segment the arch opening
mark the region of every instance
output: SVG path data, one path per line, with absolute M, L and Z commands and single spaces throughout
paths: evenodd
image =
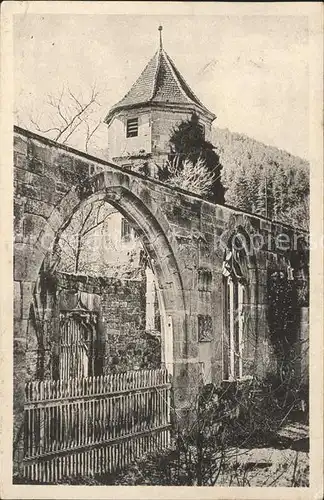
M 228 238 L 223 258 L 223 303 L 223 379 L 229 381 L 251 378 L 254 374 L 257 344 L 256 328 L 257 322 L 257 309 L 252 307 L 257 295 L 257 279 L 254 253 L 249 236 L 239 226 Z
M 180 324 L 179 318 L 185 314 L 180 276 L 171 246 L 160 225 L 148 208 L 131 192 L 120 186 L 104 188 L 80 201 L 70 212 L 57 232 L 52 246 L 41 265 L 33 295 L 29 325 L 29 334 L 37 339 L 37 362 L 33 378 L 70 376 L 79 370 L 84 376 L 131 369 L 165 367 L 173 375 L 174 339 Z M 91 224 L 95 225 L 104 218 L 106 223 L 100 225 L 101 236 L 96 230 L 87 231 Z M 92 238 L 85 238 L 80 247 L 80 222 L 85 234 L 92 234 Z M 68 364 L 72 353 L 80 353 L 80 362 Z M 121 334 L 124 338 L 123 349 L 111 349 L 114 343 L 120 345 Z M 73 350 L 68 351 L 68 344 L 73 336 L 74 340 Z M 107 244 L 107 232 L 109 242 L 114 242 L 114 252 Z M 82 317 L 79 328 L 75 316 Z M 70 253 L 69 258 L 61 259 L 64 253 Z M 120 362 L 124 354 L 128 362 Z

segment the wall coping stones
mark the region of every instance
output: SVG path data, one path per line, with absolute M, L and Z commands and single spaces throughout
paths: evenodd
M 193 202 L 203 200 L 205 206 L 203 210 L 206 210 L 207 205 L 217 208 L 222 211 L 229 211 L 238 215 L 241 214 L 247 214 L 252 219 L 267 221 L 271 223 L 277 224 L 283 227 L 287 227 L 307 235 L 309 232 L 303 229 L 295 227 L 285 223 L 277 223 L 263 216 L 250 213 L 236 208 L 230 205 L 219 205 L 206 200 L 201 196 L 186 190 L 172 186 L 167 185 L 159 180 L 147 177 L 137 172 L 131 171 L 132 172 L 126 171 L 121 167 L 115 164 L 99 158 L 97 158 L 85 152 L 77 150 L 67 145 L 61 144 L 15 125 L 14 127 L 15 139 L 20 140 L 16 137 L 25 137 L 30 138 L 44 145 L 65 151 L 76 156 L 78 160 L 85 159 L 96 166 L 100 166 L 113 168 L 116 172 L 118 171 L 133 178 L 137 178 L 148 183 L 163 186 L 163 189 L 167 192 L 181 193 L 182 194 L 190 197 Z

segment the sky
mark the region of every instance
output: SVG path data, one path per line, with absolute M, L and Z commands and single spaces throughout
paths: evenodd
M 63 84 L 79 91 L 90 88 L 94 82 L 101 92 L 102 117 L 128 91 L 158 47 L 158 25 L 163 25 L 163 43 L 165 49 L 197 96 L 216 115 L 215 126 L 244 134 L 307 159 L 309 154 L 309 63 L 308 18 L 304 16 L 287 16 L 153 15 L 141 15 L 27 14 L 14 16 L 14 54 L 15 106 L 22 116 L 32 107 L 41 107 L 48 94 L 52 94 L 61 89 Z

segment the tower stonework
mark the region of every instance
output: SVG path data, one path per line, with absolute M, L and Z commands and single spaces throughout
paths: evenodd
M 150 155 L 156 163 L 162 164 L 170 152 L 169 139 L 173 128 L 196 113 L 203 128 L 206 140 L 210 140 L 212 123 L 216 116 L 205 107 L 190 88 L 163 47 L 162 42 L 162 28 L 160 25 L 160 44 L 159 48 L 142 72 L 127 94 L 110 109 L 105 119 L 108 129 L 108 150 L 109 160 L 124 166 L 128 165 L 130 157 L 141 155 Z

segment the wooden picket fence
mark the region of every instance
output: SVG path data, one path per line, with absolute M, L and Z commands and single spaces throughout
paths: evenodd
M 93 476 L 98 474 L 113 473 L 120 470 L 145 453 L 154 451 L 168 447 L 170 443 L 170 398 L 171 384 L 167 371 L 163 369 L 141 370 L 95 377 L 52 381 L 36 381 L 28 383 L 26 387 L 24 446 L 24 475 L 27 479 L 41 482 L 52 483 L 71 476 Z

